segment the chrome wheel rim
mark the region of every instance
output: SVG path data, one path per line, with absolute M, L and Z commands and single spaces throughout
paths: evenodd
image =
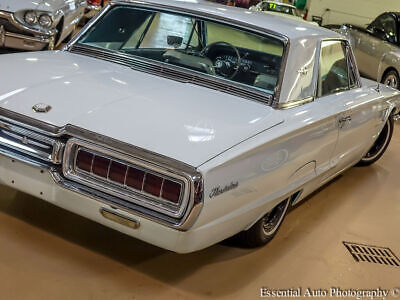
M 393 74 L 389 74 L 385 79 L 384 81 L 386 85 L 391 87 L 394 88 L 398 88 L 398 80 L 397 76 Z
M 365 161 L 369 161 L 373 160 L 380 155 L 385 148 L 385 146 L 388 142 L 390 135 L 391 123 L 389 119 L 388 119 L 378 138 L 377 139 L 374 144 L 368 152 L 363 159 Z
M 285 215 L 289 205 L 289 199 L 287 199 L 279 204 L 263 217 L 262 222 L 262 226 L 264 234 L 269 236 L 275 233 L 282 221 Z

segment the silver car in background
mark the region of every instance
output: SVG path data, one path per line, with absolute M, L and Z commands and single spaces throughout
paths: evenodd
M 72 36 L 77 26 L 85 11 L 86 4 L 86 0 L 62 0 L 42 1 L 0 0 L 0 48 L 8 48 L 22 50 L 29 50 L 34 51 L 46 49 L 52 50 L 62 42 Z
M 341 33 L 349 39 L 353 47 L 360 73 L 364 76 L 374 80 L 377 80 L 399 90 L 400 86 L 400 45 L 399 32 L 400 12 L 387 12 L 378 16 L 366 29 L 351 25 L 331 25 L 327 27 Z

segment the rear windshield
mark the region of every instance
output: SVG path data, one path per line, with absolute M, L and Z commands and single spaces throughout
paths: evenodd
M 77 44 L 99 48 L 132 56 L 138 58 L 144 58 L 183 68 L 240 83 L 273 94 L 277 85 L 284 51 L 284 43 L 275 37 L 259 35 L 231 26 L 195 17 L 173 13 L 125 6 L 116 6 L 111 9 L 78 40 Z

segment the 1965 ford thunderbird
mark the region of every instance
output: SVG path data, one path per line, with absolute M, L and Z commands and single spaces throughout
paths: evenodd
M 205 1 L 153 0 L 147 1 L 113 1 L 74 38 L 63 51 L 4 55 L 0 57 L 0 66 L 8 72 L 0 83 L 0 182 L 149 243 L 180 253 L 197 251 L 234 235 L 247 246 L 263 245 L 273 238 L 290 207 L 354 164 L 368 165 L 379 159 L 389 144 L 393 130 L 393 120 L 399 112 L 400 97 L 398 91 L 360 77 L 349 42 L 335 32 L 309 24 L 275 16 L 212 4 Z

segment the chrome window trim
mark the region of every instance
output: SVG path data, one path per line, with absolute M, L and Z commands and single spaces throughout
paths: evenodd
M 85 141 L 75 138 L 70 138 L 66 144 L 64 153 L 63 166 L 63 173 L 66 178 L 86 185 L 103 192 L 134 203 L 167 215 L 174 218 L 178 218 L 182 217 L 186 209 L 189 200 L 190 184 L 190 177 L 185 174 L 174 173 L 166 171 L 162 168 L 145 163 L 139 159 L 131 155 L 122 154 L 116 151 Z M 173 179 L 179 183 L 183 184 L 184 193 L 181 197 L 181 202 L 177 205 L 170 205 L 168 200 L 153 196 L 145 192 L 140 192 L 123 185 L 113 182 L 109 182 L 100 176 L 77 169 L 76 164 L 76 155 L 80 149 L 86 149 L 93 154 L 122 163 L 129 166 L 138 167 L 147 173 L 153 174 L 167 178 Z
M 320 40 L 318 48 L 319 48 L 319 56 L 317 62 L 318 66 L 318 70 L 317 85 L 315 92 L 315 99 L 319 99 L 330 95 L 319 95 L 319 83 L 320 73 L 321 55 L 322 43 L 325 42 L 333 41 L 337 41 L 342 43 L 344 47 L 347 63 L 348 71 L 349 73 L 349 60 L 350 58 L 354 67 L 355 65 L 356 75 L 356 85 L 352 87 L 351 88 L 349 83 L 349 88 L 345 91 L 362 87 L 361 82 L 360 74 L 356 63 L 355 62 L 354 54 L 349 42 L 346 38 L 336 37 L 338 38 L 325 38 Z M 349 54 L 346 50 L 350 50 Z
M 63 49 L 63 51 L 68 51 L 73 53 L 74 48 L 77 49 L 77 42 L 89 29 L 93 25 L 109 11 L 113 7 L 118 5 L 131 6 L 139 8 L 164 11 L 177 14 L 177 10 L 184 15 L 200 18 L 210 21 L 233 26 L 242 30 L 264 36 L 272 37 L 280 40 L 283 44 L 283 50 L 279 77 L 274 95 L 266 92 L 261 92 L 259 89 L 235 82 L 222 78 L 215 78 L 210 75 L 201 73 L 196 71 L 173 66 L 156 61 L 151 61 L 155 64 L 173 70 L 185 71 L 189 74 L 194 74 L 200 77 L 214 80 L 232 87 L 238 88 L 245 92 L 254 93 L 249 97 L 244 97 L 245 98 L 269 105 L 275 106 L 279 103 L 280 93 L 282 86 L 287 63 L 288 56 L 290 45 L 290 41 L 288 37 L 280 33 L 256 26 L 216 15 L 168 5 L 150 3 L 139 1 L 130 1 L 116 0 L 108 3 L 97 16 L 92 19 Z M 104 53 L 112 53 L 116 58 L 125 56 L 121 53 L 116 53 L 116 51 L 101 49 Z M 147 61 L 139 57 L 135 59 L 141 61 Z M 266 99 L 260 101 L 260 96 Z M 193 84 L 199 84 L 195 81 L 192 81 Z M 126 55 L 126 57 L 133 58 L 132 56 Z M 230 92 L 223 89 L 222 92 Z M 235 92 L 230 94 L 238 95 Z M 84 46 L 78 45 L 82 48 Z M 238 96 L 243 97 L 243 95 Z
M 275 107 L 278 109 L 280 109 L 284 110 L 293 108 L 309 103 L 314 101 L 314 97 L 307 97 L 307 98 L 299 100 L 291 101 L 286 103 L 278 104 L 279 105 Z

